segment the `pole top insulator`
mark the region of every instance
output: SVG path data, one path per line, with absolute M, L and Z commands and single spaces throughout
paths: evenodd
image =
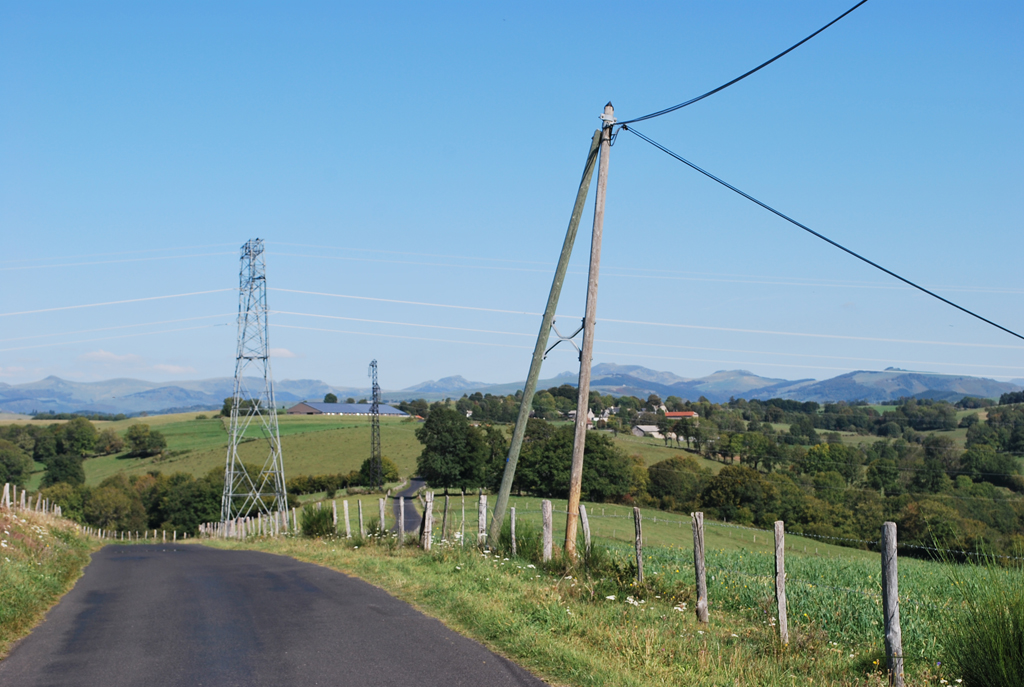
M 614 125 L 617 121 L 614 115 L 614 109 L 612 103 L 609 101 L 606 105 L 603 113 L 598 117 L 603 121 L 606 128 Z

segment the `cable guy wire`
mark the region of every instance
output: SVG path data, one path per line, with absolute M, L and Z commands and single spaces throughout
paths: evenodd
M 716 88 L 701 95 L 679 104 L 636 118 L 620 122 L 621 125 L 625 125 L 658 117 L 686 107 L 723 90 L 755 73 L 799 47 L 827 29 L 867 2 L 867 0 L 862 0 L 835 19 L 797 43 L 765 62 L 747 72 Z
M 1024 340 L 1024 336 L 980 315 L 941 296 L 890 270 L 817 232 L 705 170 L 632 128 L 624 125 L 622 128 L 627 130 L 670 156 L 781 218 L 850 255 L 914 288 L 962 312 L 1005 332 L 1019 339 Z

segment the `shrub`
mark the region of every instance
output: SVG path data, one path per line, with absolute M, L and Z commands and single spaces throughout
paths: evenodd
M 953 587 L 960 596 L 961 606 L 948 626 L 947 656 L 958 676 L 962 677 L 964 687 L 1010 687 L 1024 684 L 1024 570 L 1019 566 L 1003 570 L 990 561 L 981 574 L 974 574 L 975 566 L 951 566 L 949 576 Z
M 322 508 L 315 505 L 311 504 L 304 507 L 301 514 L 300 524 L 303 535 L 309 537 L 317 537 L 332 536 L 336 534 L 332 511 L 326 508 Z

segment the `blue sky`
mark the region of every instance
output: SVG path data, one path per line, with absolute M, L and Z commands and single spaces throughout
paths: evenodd
M 538 316 L 438 307 L 397 301 L 540 313 L 590 139 L 606 100 L 623 120 L 685 100 L 733 78 L 818 28 L 853 2 L 616 3 L 0 3 L 0 336 L 0 382 L 21 383 L 52 374 L 83 381 L 121 376 L 170 381 L 233 374 L 239 246 L 253 236 L 267 240 L 269 285 L 270 298 L 275 377 L 363 386 L 369 360 L 379 359 L 382 386 L 393 389 L 452 374 L 495 383 L 525 378 Z M 825 33 L 754 76 L 692 107 L 637 126 L 641 131 L 809 226 L 1012 329 L 1022 331 L 1022 84 L 1024 9 L 1019 3 L 898 2 L 873 0 Z M 1008 379 L 1024 377 L 1024 343 L 892 281 L 707 180 L 625 132 L 611 151 L 595 362 L 639 364 L 693 378 L 737 367 L 779 379 L 824 378 L 855 369 L 903 368 Z M 559 310 L 566 330 L 582 316 L 591 216 L 588 208 Z M 550 355 L 544 376 L 576 368 L 568 350 Z M 211 293 L 112 305 L 10 314 L 198 292 Z

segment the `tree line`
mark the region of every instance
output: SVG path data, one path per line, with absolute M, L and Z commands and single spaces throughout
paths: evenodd
M 857 446 L 844 444 L 838 432 L 817 432 L 813 412 L 845 412 L 844 407 L 829 410 L 796 402 L 744 404 L 699 403 L 700 420 L 665 421 L 664 414 L 651 413 L 677 435 L 665 443 L 685 443 L 689 451 L 647 467 L 639 456 L 629 456 L 615 441 L 613 432 L 590 431 L 586 436 L 582 493 L 585 499 L 651 506 L 684 513 L 699 510 L 731 522 L 769 528 L 777 518 L 808 534 L 872 540 L 884 520 L 895 520 L 900 526 L 902 542 L 1009 553 L 1024 545 L 1024 483 L 1018 455 L 1024 452 L 1024 406 L 988 407 L 986 420 L 970 413 L 960 422 L 946 422 L 951 404 L 906 402 L 885 413 L 888 422 L 905 423 L 904 431 L 893 438 L 883 436 Z M 457 406 L 437 402 L 428 409 L 426 422 L 416 431 L 424 449 L 417 462 L 418 472 L 435 488 L 447 490 L 497 489 L 503 474 L 509 439 L 501 426 L 472 423 Z M 551 497 L 566 496 L 574 428 L 534 417 L 529 420 L 513 486 L 515 493 Z M 959 448 L 947 433 L 951 427 L 967 427 L 966 449 Z M 726 464 L 716 473 L 698 461 L 698 456 Z M 796 419 L 788 429 L 776 429 L 775 419 Z M 651 399 L 637 413 L 651 412 Z M 936 429 L 919 433 L 913 426 Z
M 42 483 L 44 487 L 59 483 L 82 484 L 86 480 L 82 461 L 91 456 L 116 454 L 126 450 L 131 458 L 158 455 L 166 449 L 166 440 L 161 433 L 146 424 L 138 423 L 129 426 L 122 437 L 113 427 L 97 430 L 94 424 L 83 417 L 77 417 L 65 423 L 41 426 L 29 425 L 12 425 L 0 426 L 0 480 L 22 486 L 26 483 L 33 470 L 33 461 L 44 464 L 46 471 Z

